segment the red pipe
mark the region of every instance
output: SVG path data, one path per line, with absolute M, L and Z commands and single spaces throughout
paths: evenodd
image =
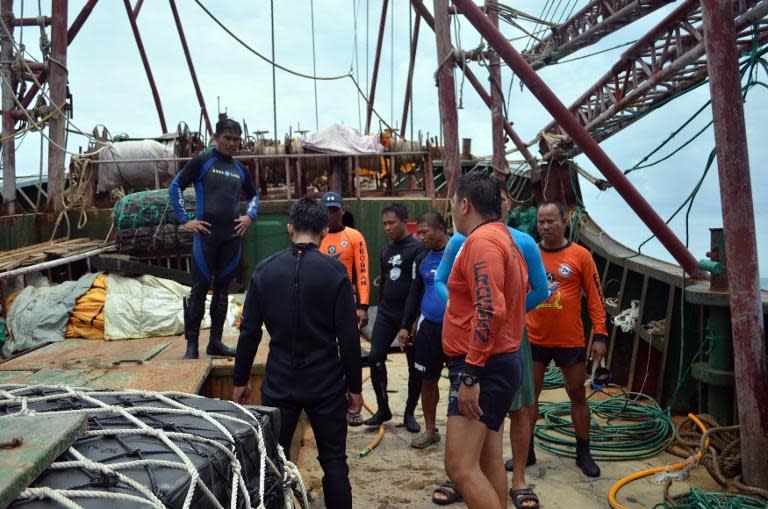
M 14 26 L 39 26 L 38 18 L 16 18 L 12 21 Z M 51 18 L 46 15 L 43 19 L 43 23 L 47 26 L 51 24 Z
M 368 99 L 367 110 L 365 135 L 369 132 L 372 118 L 378 75 L 381 53 L 386 23 L 388 4 L 388 0 L 383 0 L 378 37 L 371 84 L 371 88 Z
M 701 3 L 710 86 L 725 241 L 733 343 L 736 391 L 739 418 L 743 474 L 745 483 L 768 490 L 768 371 L 759 278 L 755 224 L 740 73 L 738 65 L 737 36 L 733 15 L 733 6 L 730 0 L 702 0 Z
M 533 170 L 538 170 L 538 165 L 536 160 L 532 155 L 523 141 L 516 132 L 508 121 L 504 118 L 504 129 L 516 147 L 521 153 Z M 480 97 L 489 109 L 491 106 L 491 97 L 480 82 L 472 70 L 466 66 L 459 67 L 464 73 L 469 82 L 471 83 Z M 423 4 L 421 0 L 412 0 L 411 2 L 415 10 L 424 20 L 430 28 L 434 31 L 434 19 L 431 14 Z
M 89 0 L 78 15 L 68 30 L 67 35 L 67 45 L 70 45 L 87 19 L 90 15 L 98 0 Z M 22 101 L 23 108 L 28 108 L 35 96 L 39 90 L 39 87 L 33 83 L 28 91 L 25 95 Z M 36 79 L 41 85 L 45 83 L 47 79 L 46 73 L 42 72 L 36 75 Z
M 143 4 L 143 0 L 137 0 L 136 4 L 133 10 L 133 14 L 134 18 L 137 18 Z
M 491 93 L 491 105 L 490 105 L 492 121 L 491 133 L 492 145 L 492 167 L 497 178 L 505 181 L 507 165 L 505 151 L 504 128 L 503 124 L 505 120 L 502 101 L 500 60 L 498 55 L 495 52 L 490 55 L 489 62 L 489 73 Z M 485 7 L 486 15 L 494 26 L 498 29 L 499 23 L 499 19 L 498 10 L 488 8 L 489 0 L 485 0 Z
M 170 5 L 181 42 L 185 57 L 187 62 L 199 105 L 201 109 L 209 136 L 213 136 L 212 126 L 210 121 L 202 92 L 198 81 L 194 65 L 191 58 L 191 54 L 186 40 L 183 28 L 177 8 L 175 0 L 169 0 Z
M 64 104 L 67 98 L 67 28 L 68 0 L 59 0 L 52 3 L 51 50 L 51 58 L 49 70 L 49 85 L 51 102 L 60 107 Z M 65 131 L 67 123 L 66 112 L 58 113 L 52 117 L 49 123 L 48 166 L 48 198 L 46 204 L 46 210 L 58 213 L 63 209 L 63 202 L 65 163 L 65 153 L 62 148 L 66 143 L 66 135 Z
M 124 4 L 131 26 L 143 64 L 150 86 L 155 104 L 158 114 L 163 134 L 168 132 L 159 95 L 147 56 L 143 44 L 133 11 L 130 4 L 130 0 L 124 0 Z
M 404 139 L 406 136 L 406 129 L 408 117 L 408 112 L 412 97 L 412 84 L 418 41 L 421 17 L 417 15 L 414 21 L 414 28 L 410 51 L 410 57 L 405 96 L 403 109 L 402 120 L 400 128 L 400 134 Z
M 707 273 L 700 269 L 696 259 L 602 149 L 573 115 L 485 15 L 471 0 L 454 0 L 454 4 L 495 50 L 573 140 L 583 151 L 677 261 L 691 277 L 704 279 L 708 277 Z

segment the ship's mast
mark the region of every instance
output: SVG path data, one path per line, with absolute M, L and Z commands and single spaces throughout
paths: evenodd
M 13 114 L 15 107 L 15 80 L 12 68 L 14 58 L 13 39 L 6 34 L 4 29 L 0 35 L 0 54 L 2 78 L 4 83 L 2 87 L 2 140 L 3 186 L 2 192 L 3 198 L 3 210 L 2 214 L 15 214 L 16 177 L 15 166 L 15 148 L 14 127 L 15 121 Z M 0 15 L 5 26 L 13 33 L 13 0 L 0 0 Z
M 51 48 L 51 56 L 49 66 L 49 87 L 51 102 L 51 107 L 61 109 L 54 114 L 49 123 L 48 180 L 48 198 L 46 209 L 58 214 L 63 208 L 62 196 L 64 189 L 65 133 L 68 118 L 62 112 L 67 112 L 67 53 L 68 39 L 67 32 L 68 0 L 57 0 L 52 3 Z

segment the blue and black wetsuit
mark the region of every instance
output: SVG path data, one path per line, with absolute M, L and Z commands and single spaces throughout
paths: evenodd
M 189 220 L 184 209 L 183 191 L 187 186 L 194 185 L 196 196 L 196 209 L 195 218 L 210 223 L 210 234 L 195 233 L 193 240 L 192 270 L 193 282 L 185 319 L 185 333 L 187 340 L 197 342 L 200 325 L 204 312 L 206 293 L 213 287 L 214 293 L 211 308 L 211 341 L 220 340 L 227 308 L 227 289 L 233 278 L 241 257 L 241 239 L 235 230 L 235 220 L 240 217 L 240 198 L 243 194 L 248 201 L 245 214 L 255 221 L 258 207 L 258 194 L 243 165 L 230 157 L 224 156 L 215 149 L 208 153 L 199 155 L 186 164 L 173 180 L 169 190 L 170 202 L 181 225 Z

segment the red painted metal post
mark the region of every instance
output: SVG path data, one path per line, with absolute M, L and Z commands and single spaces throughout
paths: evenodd
M 67 54 L 68 0 L 52 1 L 51 54 L 49 69 L 49 85 L 51 101 L 63 109 L 67 96 Z M 49 123 L 48 176 L 48 197 L 46 205 L 46 210 L 58 213 L 63 209 L 62 195 L 64 190 L 65 156 L 64 148 L 66 141 L 65 131 L 68 119 L 60 113 L 56 113 Z
M 198 81 L 194 65 L 192 61 L 191 54 L 186 40 L 183 28 L 177 8 L 175 0 L 169 0 L 170 5 L 187 63 L 195 90 L 199 105 L 200 106 L 209 136 L 213 136 L 212 126 L 210 121 L 202 92 Z
M 451 198 L 458 185 L 461 174 L 461 167 L 458 146 L 458 118 L 455 96 L 453 46 L 451 42 L 450 21 L 448 10 L 449 0 L 434 0 L 434 8 L 435 14 L 434 25 L 436 40 L 438 69 L 437 74 L 440 103 L 441 120 L 443 129 L 444 142 L 443 167 L 447 183 L 447 196 Z
M 6 36 L 5 31 L 0 34 L 0 65 L 3 78 L 2 93 L 2 140 L 3 184 L 2 194 L 3 198 L 2 214 L 15 214 L 16 184 L 15 161 L 15 144 L 14 131 L 15 119 L 12 112 L 16 106 L 14 98 L 16 92 L 8 87 L 15 86 L 15 80 L 12 65 L 14 61 L 14 48 L 12 39 Z M 13 0 L 2 0 L 0 4 L 0 13 L 3 22 L 7 27 L 12 35 L 14 28 L 9 21 L 13 16 Z
M 417 15 L 414 21 L 414 25 L 410 51 L 410 57 L 406 88 L 402 117 L 402 121 L 400 127 L 400 134 L 404 139 L 406 136 L 406 129 L 408 117 L 408 113 L 412 96 L 412 85 L 418 41 L 421 17 Z
M 508 121 L 504 120 L 503 127 L 515 146 L 521 153 L 533 170 L 538 170 L 538 165 L 536 160 L 532 155 L 523 141 L 516 132 Z M 468 66 L 459 67 L 464 73 L 467 79 L 472 85 L 487 107 L 491 108 L 491 97 L 472 70 Z M 418 15 L 423 18 L 429 27 L 434 31 L 434 19 L 421 0 L 412 0 L 411 2 Z
M 497 178 L 506 181 L 506 173 L 507 167 L 505 150 L 504 129 L 503 125 L 504 121 L 504 114 L 502 102 L 500 59 L 497 53 L 491 52 L 489 60 L 489 72 L 491 95 L 491 110 L 492 126 L 491 130 L 492 146 L 492 156 L 491 165 Z M 499 17 L 498 10 L 489 7 L 490 1 L 485 0 L 486 14 L 495 27 L 498 28 L 499 24 Z
M 389 0 L 383 0 L 380 23 L 373 69 L 370 92 L 368 98 L 366 124 L 365 135 L 370 131 L 370 129 L 375 98 L 378 74 L 386 22 L 388 6 Z
M 168 132 L 159 95 L 145 50 L 143 44 L 133 11 L 130 4 L 130 0 L 124 0 L 124 5 L 126 10 L 142 61 L 150 86 L 155 104 L 158 114 L 163 134 Z
M 134 18 L 137 18 L 140 12 L 141 8 L 143 4 L 143 0 L 137 0 L 136 4 L 133 10 L 133 14 Z
M 733 17 L 733 3 L 729 0 L 701 0 L 702 11 L 714 124 L 724 230 L 730 303 L 737 399 L 740 430 L 743 477 L 748 484 L 768 490 L 768 379 L 768 362 L 766 358 L 765 336 L 759 279 L 755 224 L 745 123 L 736 41 L 737 37 Z
M 71 44 L 90 15 L 98 0 L 89 0 L 83 7 L 78 15 L 72 23 L 67 33 L 67 45 Z M 33 83 L 28 91 L 25 95 L 22 101 L 24 108 L 28 108 L 32 101 L 39 90 L 38 85 Z M 46 82 L 47 78 L 46 74 L 44 73 L 38 73 L 36 77 L 38 82 L 42 85 Z
M 530 66 L 478 7 L 470 0 L 454 0 L 454 4 L 495 50 L 574 141 L 584 152 L 600 171 L 688 274 L 695 278 L 707 278 L 707 273 L 700 269 L 696 259 L 602 149 L 586 130 L 547 86 Z

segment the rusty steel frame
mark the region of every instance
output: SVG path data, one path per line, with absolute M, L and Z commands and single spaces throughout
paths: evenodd
M 133 9 L 133 16 L 138 19 L 138 16 L 143 5 L 144 0 L 137 0 L 136 3 L 135 7 Z
M 508 121 L 504 119 L 503 127 L 515 146 L 521 153 L 526 161 L 534 171 L 538 170 L 538 164 L 525 143 L 519 136 Z M 488 108 L 491 108 L 491 97 L 472 70 L 467 66 L 459 66 L 467 79 L 471 84 Z M 435 26 L 433 16 L 426 8 L 421 0 L 411 0 L 411 4 L 418 15 L 422 17 L 428 26 L 434 31 Z
M 414 20 L 414 25 L 410 51 L 410 56 L 408 73 L 406 87 L 400 131 L 402 137 L 405 138 L 406 134 L 406 129 L 409 109 L 412 98 L 412 85 L 418 42 L 421 18 L 417 13 Z
M 375 98 L 381 54 L 385 29 L 386 23 L 389 0 L 383 0 L 375 57 L 374 61 L 374 65 L 371 82 L 371 87 L 367 101 L 367 110 L 365 134 L 367 134 L 370 130 Z
M 163 135 L 168 131 L 159 95 L 144 46 L 141 37 L 134 13 L 129 0 L 124 0 L 124 4 L 131 27 L 140 55 L 147 77 L 158 114 Z
M 169 0 L 170 5 L 188 67 L 195 91 L 198 102 L 201 109 L 209 136 L 213 136 L 213 131 L 202 92 L 200 86 L 185 35 L 176 4 L 175 0 Z
M 498 179 L 506 181 L 506 175 L 507 165 L 505 149 L 504 120 L 505 120 L 503 104 L 503 93 L 501 89 L 501 78 L 500 59 L 497 53 L 491 52 L 489 59 L 489 80 L 491 92 L 491 103 L 490 107 L 492 120 L 491 125 L 492 153 L 491 165 L 495 175 Z M 499 28 L 499 15 L 498 10 L 493 9 L 489 9 L 489 0 L 485 0 L 485 10 L 486 14 L 496 28 Z
M 49 86 L 51 102 L 59 107 L 65 104 L 67 97 L 67 82 L 68 72 L 67 68 L 68 30 L 68 0 L 58 0 L 52 3 L 51 48 L 51 55 L 49 69 Z M 48 195 L 46 205 L 46 211 L 57 213 L 62 211 L 64 207 L 62 198 L 64 190 L 65 160 L 66 128 L 68 120 L 66 117 L 67 107 L 61 109 L 66 113 L 57 112 L 49 122 L 48 165 Z
M 593 136 L 599 143 L 640 119 L 643 112 L 704 81 L 707 76 L 707 69 L 701 11 L 699 0 L 686 0 L 653 29 L 627 50 L 616 64 L 593 86 L 570 106 L 569 110 L 588 131 L 593 132 L 600 128 Z M 752 28 L 754 23 L 768 14 L 768 0 L 733 0 L 734 14 L 740 52 L 752 50 Z M 555 121 L 543 129 L 547 133 L 561 135 L 565 132 Z M 763 27 L 757 35 L 762 42 L 768 40 L 768 27 Z M 552 147 L 544 147 L 547 158 Z M 569 155 L 579 154 L 578 146 Z
M 448 10 L 450 0 L 434 0 L 434 30 L 436 38 L 436 48 L 438 67 L 437 72 L 438 91 L 440 106 L 440 119 L 443 131 L 443 171 L 445 175 L 447 187 L 447 195 L 450 199 L 458 184 L 461 174 L 461 164 L 458 145 L 458 116 L 455 91 L 454 72 L 455 63 L 453 57 L 454 48 L 451 41 L 450 16 Z
M 675 0 L 593 0 L 568 19 L 553 29 L 530 49 L 522 53 L 533 69 L 537 70 L 554 63 L 563 58 L 581 49 L 599 41 L 604 37 L 651 13 Z
M 15 149 L 15 118 L 12 113 L 16 104 L 14 98 L 16 92 L 8 87 L 16 88 L 15 75 L 11 67 L 14 60 L 14 49 L 13 40 L 5 35 L 4 30 L 0 37 L 0 71 L 6 84 L 2 89 L 2 139 L 3 184 L 2 193 L 3 201 L 1 214 L 15 214 L 16 192 Z M 3 17 L 2 22 L 6 25 L 12 36 L 14 29 L 14 25 L 6 22 L 13 17 L 13 0 L 0 0 L 0 13 Z
M 768 371 L 758 266 L 756 233 L 749 165 L 749 160 L 737 46 L 738 31 L 731 15 L 731 2 L 727 0 L 701 0 L 701 5 L 715 136 L 726 253 L 734 359 L 735 377 L 739 419 L 743 476 L 746 483 L 764 489 L 768 488 Z
M 523 58 L 472 0 L 453 0 L 454 4 L 486 40 L 555 119 L 563 125 L 567 133 L 581 146 L 585 153 L 633 210 L 655 235 L 686 272 L 695 278 L 706 278 L 708 274 L 699 268 L 697 260 L 609 157 Z
M 90 15 L 98 0 L 89 0 L 83 7 L 78 15 L 72 23 L 67 32 L 67 44 L 70 45 L 73 41 Z M 33 83 L 23 99 L 22 104 L 24 108 L 28 108 L 35 96 L 39 90 L 37 84 Z M 47 80 L 46 73 L 42 72 L 36 75 L 37 80 L 42 86 Z

